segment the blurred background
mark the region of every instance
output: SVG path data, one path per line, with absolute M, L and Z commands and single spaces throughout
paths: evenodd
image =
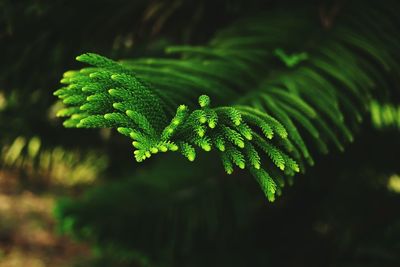
M 216 161 L 189 163 L 181 157 L 168 154 L 141 164 L 135 162 L 129 141 L 106 129 L 100 130 L 65 129 L 55 114 L 60 105 L 53 95 L 65 70 L 80 68 L 74 57 L 85 52 L 95 52 L 114 59 L 161 55 L 165 46 L 172 44 L 203 44 L 219 29 L 241 16 L 262 8 L 271 8 L 281 1 L 233 0 L 133 0 L 89 0 L 85 1 L 69 0 L 0 0 L 0 267 L 85 266 L 400 266 L 400 106 L 372 103 L 371 116 L 365 120 L 353 143 L 342 153 L 336 152 L 316 158 L 316 164 L 304 175 L 296 176 L 296 182 L 274 203 L 268 203 L 254 181 L 245 174 L 240 172 L 228 177 Z M 317 6 L 335 1 L 303 1 L 304 5 Z M 284 1 L 288 8 L 301 3 L 294 1 Z

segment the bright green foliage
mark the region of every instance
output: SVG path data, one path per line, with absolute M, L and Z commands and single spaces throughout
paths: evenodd
M 140 162 L 159 152 L 177 151 L 191 161 L 195 160 L 197 147 L 205 151 L 219 150 L 225 171 L 230 175 L 236 166 L 242 169 L 247 168 L 257 180 L 269 200 L 273 201 L 285 183 L 283 178 L 304 170 L 305 163 L 313 164 L 312 152 L 316 149 L 327 154 L 332 143 L 341 151 L 344 143 L 353 141 L 353 130 L 358 126 L 369 106 L 370 100 L 383 90 L 373 90 L 385 75 L 399 74 L 399 62 L 390 56 L 399 46 L 399 42 L 387 35 L 397 30 L 388 22 L 386 32 L 372 25 L 377 9 L 366 7 L 353 12 L 362 14 L 358 21 L 353 20 L 354 14 L 344 12 L 334 29 L 324 32 L 324 38 L 313 39 L 310 29 L 316 24 L 308 19 L 307 13 L 295 16 L 279 17 L 268 15 L 241 20 L 221 32 L 206 46 L 175 46 L 166 48 L 166 53 L 183 57 L 139 59 L 116 62 L 101 56 L 89 53 L 77 57 L 78 61 L 91 65 L 78 71 L 67 71 L 61 81 L 66 86 L 54 92 L 67 107 L 57 114 L 68 119 L 64 122 L 65 127 L 112 128 L 131 138 L 136 160 Z M 306 40 L 313 40 L 304 44 L 303 51 L 288 56 L 284 51 L 297 51 L 289 45 L 298 44 Z M 284 61 L 282 66 L 272 65 L 278 60 Z M 280 28 L 276 32 L 276 22 Z
M 387 103 L 385 104 L 381 104 L 376 101 L 372 101 L 374 102 L 371 102 L 371 116 L 372 122 L 374 126 L 380 129 L 383 128 L 389 128 L 400 129 L 400 106 Z

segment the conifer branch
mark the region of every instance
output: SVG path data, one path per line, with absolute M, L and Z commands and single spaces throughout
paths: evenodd
M 89 53 L 78 56 L 77 60 L 91 65 L 78 71 L 67 71 L 61 81 L 66 86 L 54 92 L 67 107 L 57 114 L 66 118 L 64 127 L 91 128 L 112 128 L 132 139 L 136 161 L 140 162 L 160 152 L 177 151 L 191 161 L 195 160 L 197 148 L 205 151 L 218 150 L 225 170 L 229 175 L 235 168 L 248 169 L 259 183 L 269 200 L 273 201 L 284 185 L 282 177 L 289 177 L 300 171 L 304 172 L 306 163 L 313 165 L 312 155 L 315 148 L 324 153 L 328 152 L 332 144 L 342 151 L 345 143 L 354 141 L 353 132 L 368 110 L 371 100 L 383 94 L 376 89 L 383 77 L 399 74 L 398 54 L 399 40 L 388 35 L 397 31 L 389 21 L 397 19 L 396 14 L 371 4 L 355 11 L 351 9 L 343 10 L 334 27 L 321 39 L 315 39 L 309 29 L 322 30 L 315 27 L 306 11 L 302 15 L 282 17 L 264 16 L 241 20 L 222 31 L 206 46 L 175 46 L 166 48 L 167 54 L 178 54 L 182 57 L 138 59 L 117 62 L 95 54 Z M 384 22 L 385 31 L 373 25 L 371 18 L 376 17 L 380 10 L 389 14 Z M 303 43 L 299 52 L 292 44 Z M 358 20 L 353 19 L 356 13 Z

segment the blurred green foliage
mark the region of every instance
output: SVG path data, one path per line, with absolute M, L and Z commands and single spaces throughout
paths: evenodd
M 93 150 L 86 152 L 79 150 L 67 150 L 59 146 L 48 148 L 43 148 L 41 139 L 33 136 L 30 140 L 20 136 L 14 140 L 12 144 L 3 146 L 0 155 L 1 168 L 6 169 L 17 170 L 27 176 L 39 183 L 39 181 L 55 185 L 72 186 L 93 183 L 97 177 L 101 176 L 108 164 L 108 157 Z
M 128 174 L 126 179 L 91 189 L 78 200 L 67 199 L 61 200 L 55 214 L 60 221 L 60 231 L 69 233 L 79 239 L 90 240 L 98 253 L 93 266 L 128 266 L 137 264 L 141 266 L 251 266 L 327 266 L 396 266 L 400 260 L 398 252 L 400 229 L 398 211 L 400 195 L 392 190 L 393 174 L 400 173 L 400 167 L 393 147 L 400 147 L 399 138 L 391 143 L 379 142 L 370 145 L 371 138 L 395 138 L 399 133 L 376 132 L 370 128 L 370 133 L 359 138 L 345 154 L 329 156 L 321 160 L 274 205 L 267 205 L 262 201 L 263 197 L 256 186 L 240 175 L 226 178 L 217 173 L 211 174 L 197 165 L 192 166 L 181 159 L 166 155 L 149 169 L 138 172 L 135 176 Z M 169 166 L 181 161 L 179 170 L 172 170 Z M 359 153 L 366 146 L 375 154 Z M 388 159 L 380 160 L 382 152 L 388 154 Z M 214 170 L 216 164 L 210 163 L 209 168 Z M 329 169 L 333 161 L 337 168 Z
M 382 104 L 376 101 L 372 101 L 374 102 L 371 102 L 371 114 L 372 124 L 379 129 L 385 129 L 390 128 L 399 130 L 400 128 L 400 105 L 391 104 L 391 103 Z

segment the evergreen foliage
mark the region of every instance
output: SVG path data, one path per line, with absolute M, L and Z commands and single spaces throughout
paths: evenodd
M 95 267 L 160 266 L 350 266 L 400 266 L 400 219 L 398 211 L 400 196 L 399 132 L 400 126 L 399 53 L 399 1 L 323 0 L 298 1 L 220 0 L 152 0 L 24 1 L 0 0 L 0 49 L 3 53 L 0 68 L 0 226 L 0 262 L 29 265 L 29 258 L 37 253 L 56 256 L 57 265 Z M 19 203 L 41 210 L 42 206 L 26 200 L 26 196 L 49 199 L 60 196 L 55 205 L 56 224 L 43 226 L 34 212 L 21 217 Z M 67 241 L 71 237 L 91 246 L 92 252 L 83 259 Z M 42 227 L 51 232 L 54 227 L 67 236 L 60 237 L 62 246 L 42 234 Z M 54 91 L 64 69 L 74 69 L 65 73 L 62 88 L 55 93 L 59 100 L 55 102 Z M 76 264 L 60 264 L 63 256 L 77 258 Z M 45 257 L 37 256 L 32 264 L 50 264 Z M 307 171 L 300 182 L 293 183 L 295 174 Z M 265 197 L 277 203 L 265 203 Z M 68 252 L 59 257 L 58 250 Z M 284 197 L 278 198 L 284 189 Z
M 218 150 L 226 173 L 231 174 L 235 168 L 248 169 L 258 182 L 269 200 L 273 201 L 286 182 L 284 178 L 305 170 L 305 164 L 313 164 L 314 149 L 326 154 L 333 145 L 342 152 L 345 143 L 353 141 L 354 131 L 361 122 L 369 108 L 370 100 L 384 97 L 391 91 L 382 80 L 396 79 L 399 72 L 398 49 L 400 40 L 391 37 L 396 31 L 397 15 L 392 9 L 372 3 L 362 6 L 348 4 L 332 29 L 317 28 L 310 13 L 315 10 L 295 10 L 296 17 L 290 12 L 259 15 L 240 20 L 218 33 L 206 46 L 171 46 L 166 48 L 166 53 L 171 57 L 123 60 L 117 62 L 97 54 L 87 53 L 77 57 L 78 61 L 86 63 L 90 66 L 77 71 L 67 71 L 61 81 L 65 86 L 55 92 L 67 107 L 58 112 L 58 116 L 67 118 L 64 123 L 64 127 L 91 128 L 112 128 L 132 139 L 135 159 L 140 162 L 160 152 L 177 151 L 191 161 L 195 160 L 198 148 L 205 151 Z M 383 13 L 387 14 L 379 28 L 373 21 Z

